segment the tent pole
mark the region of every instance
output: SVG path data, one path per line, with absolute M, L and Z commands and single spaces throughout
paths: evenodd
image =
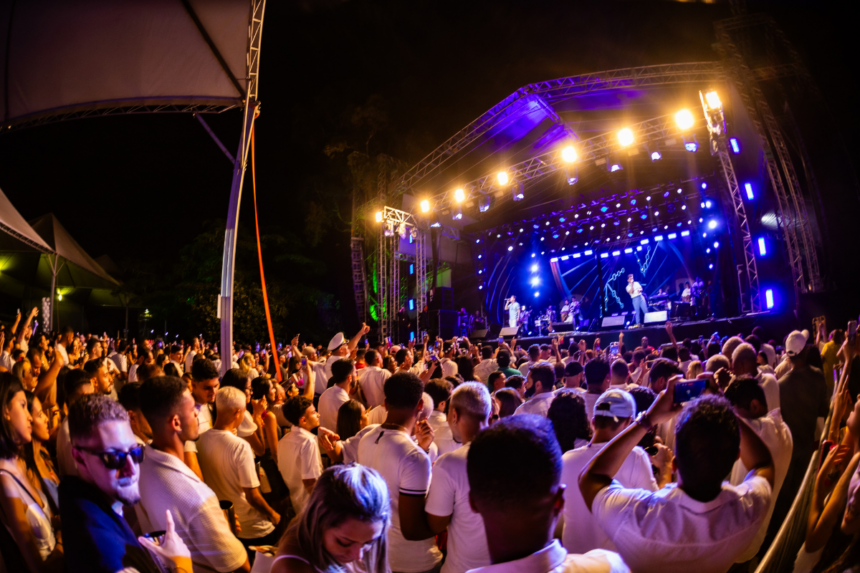
M 236 235 L 238 228 L 238 221 L 243 181 L 247 161 L 247 157 L 250 141 L 250 135 L 254 122 L 257 102 L 249 96 L 246 100 L 243 129 L 239 147 L 234 164 L 233 175 L 225 234 L 224 251 L 222 266 L 221 291 L 218 303 L 220 305 L 221 335 L 219 350 L 221 357 L 221 375 L 223 376 L 232 365 L 233 329 L 232 317 Z
M 52 270 L 52 276 L 50 298 L 50 313 L 49 315 L 51 324 L 49 325 L 47 330 L 50 332 L 51 330 L 56 331 L 58 330 L 58 326 L 55 322 L 55 308 L 56 292 L 57 270 L 57 256 L 48 254 L 47 257 Z

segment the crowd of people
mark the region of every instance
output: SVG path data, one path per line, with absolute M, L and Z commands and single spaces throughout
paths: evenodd
M 280 348 L 237 345 L 222 354 L 216 344 L 194 338 L 189 345 L 82 335 L 68 326 L 57 333 L 32 331 L 33 313 L 0 330 L 0 529 L 1 571 L 190 572 L 231 571 L 413 573 L 511 572 L 754 571 L 790 511 L 815 451 L 821 452 L 803 545 L 795 561 L 794 571 L 860 571 L 860 347 L 854 339 L 817 321 L 815 336 L 800 330 L 769 340 L 759 326 L 747 335 L 676 340 L 671 322 L 665 325 L 669 343 L 654 349 L 645 337 L 632 344 L 622 335 L 605 349 L 581 339 L 520 348 L 514 340 L 481 346 L 464 339 L 366 344 L 367 325 L 349 339 L 339 332 L 324 346 L 302 344 L 297 336 Z

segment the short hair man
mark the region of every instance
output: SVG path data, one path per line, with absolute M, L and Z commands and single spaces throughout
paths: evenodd
M 170 345 L 169 354 L 170 363 L 175 365 L 180 375 L 184 374 L 184 363 L 182 347 L 177 344 Z
M 358 380 L 369 407 L 377 407 L 381 406 L 384 400 L 383 388 L 386 380 L 391 376 L 390 372 L 382 367 L 383 361 L 382 355 L 377 350 L 368 350 L 365 356 L 367 366 L 359 371 Z
M 631 424 L 636 413 L 636 403 L 629 393 L 620 389 L 610 389 L 600 396 L 594 406 L 592 421 L 594 436 L 589 444 L 566 452 L 562 459 L 562 481 L 567 487 L 563 512 L 564 524 L 562 543 L 567 550 L 573 553 L 581 553 L 594 549 L 615 550 L 615 546 L 595 522 L 593 516 L 589 513 L 578 487 L 578 479 L 581 472 L 602 448 Z M 652 461 L 643 449 L 636 446 L 624 460 L 616 478 L 624 487 L 645 489 L 654 492 L 659 488 L 652 472 Z M 670 465 L 671 451 L 661 446 L 662 452 L 663 468 Z M 672 470 L 668 469 L 666 482 L 670 481 Z
M 219 500 L 231 500 L 241 529 L 238 536 L 248 552 L 249 561 L 253 559 L 249 547 L 253 545 L 270 545 L 277 544 L 276 526 L 280 520 L 280 515 L 267 504 L 260 491 L 260 484 L 250 444 L 233 433 L 243 421 L 246 408 L 246 395 L 235 387 L 226 387 L 218 390 L 216 394 L 217 417 L 211 429 L 200 436 L 197 443 L 199 463 L 207 485 L 217 494 Z
M 593 412 L 594 406 L 597 400 L 603 393 L 609 389 L 611 368 L 608 362 L 600 356 L 587 362 L 584 368 L 584 374 L 587 386 L 587 392 L 583 395 L 586 405 L 586 413 Z
M 539 363 L 528 369 L 528 378 L 526 386 L 531 385 L 534 389 L 534 393 L 532 397 L 515 411 L 514 415 L 531 414 L 546 416 L 550 404 L 555 397 L 554 390 L 556 381 L 554 368 L 548 363 Z
M 105 358 L 98 358 L 87 361 L 84 365 L 84 370 L 91 378 L 95 393 L 110 395 L 116 399 L 112 376 L 109 373 Z
M 571 361 L 564 366 L 563 388 L 556 390 L 556 394 L 563 392 L 571 391 L 579 393 L 585 393 L 585 389 L 582 386 L 582 380 L 584 376 L 584 368 L 579 362 Z
M 480 381 L 485 382 L 489 382 L 489 376 L 494 372 L 498 370 L 498 363 L 493 357 L 493 349 L 488 345 L 481 346 L 481 357 L 480 362 L 474 369 L 475 377 Z
M 522 376 L 526 378 L 531 367 L 540 362 L 541 354 L 541 347 L 536 344 L 531 344 L 528 349 L 528 361 L 519 366 L 519 370 Z
M 678 366 L 676 362 L 665 358 L 661 358 L 654 361 L 651 367 L 649 375 L 649 383 L 652 390 L 657 395 L 666 388 L 670 379 L 675 376 L 684 374 Z M 674 450 L 675 446 L 675 433 L 676 425 L 674 418 L 658 425 L 657 434 L 661 439 L 664 445 Z
M 454 390 L 453 384 L 449 380 L 443 379 L 432 379 L 425 384 L 425 393 L 430 396 L 433 402 L 433 409 L 427 420 L 434 432 L 434 440 L 440 456 L 459 447 L 462 442 L 456 442 L 449 427 L 445 412 Z
M 626 391 L 630 385 L 628 382 L 630 375 L 629 368 L 627 364 L 624 360 L 619 358 L 612 362 L 610 369 L 610 388 L 619 388 Z
M 192 364 L 191 373 L 192 377 L 191 394 L 194 400 L 198 416 L 198 433 L 201 435 L 210 429 L 212 425 L 212 411 L 214 407 L 216 392 L 220 386 L 219 373 L 213 362 L 208 359 L 199 359 Z M 184 443 L 184 461 L 199 478 L 203 479 L 203 475 L 199 465 L 196 441 L 189 440 Z
M 774 483 L 770 506 L 759 530 L 745 551 L 735 560 L 739 563 L 744 563 L 753 559 L 761 547 L 766 535 L 776 501 L 786 476 L 792 455 L 793 443 L 790 431 L 783 420 L 779 409 L 770 408 L 763 387 L 753 378 L 742 378 L 733 380 L 725 391 L 725 396 L 733 406 L 737 415 L 743 419 L 768 447 L 774 462 Z M 748 472 L 742 460 L 738 459 L 734 464 L 729 480 L 732 485 L 741 485 Z
M 119 392 L 119 403 L 125 408 L 128 413 L 130 425 L 137 441 L 141 445 L 146 445 L 152 441 L 153 437 L 151 427 L 141 409 L 140 394 L 141 383 L 137 382 L 127 382 Z
M 318 404 L 318 408 L 320 416 L 320 426 L 336 432 L 338 411 L 342 404 L 350 400 L 350 396 L 354 393 L 355 369 L 352 360 L 348 358 L 341 358 L 331 364 L 332 386 L 326 389 L 320 397 Z
M 487 383 L 488 389 L 491 393 L 496 391 L 505 387 L 506 377 L 504 373 L 500 371 L 494 371 L 489 374 L 487 378 Z
M 607 533 L 628 565 L 634 570 L 651 570 L 658 558 L 660 571 L 693 571 L 707 563 L 708 570 L 727 571 L 746 548 L 746 543 L 755 536 L 770 504 L 774 479 L 773 459 L 767 447 L 749 426 L 736 416 L 727 400 L 717 396 L 704 396 L 683 407 L 674 403 L 674 376 L 649 409 L 598 453 L 579 478 L 579 486 L 586 505 L 603 531 Z M 653 426 L 669 420 L 678 415 L 674 467 L 678 474 L 678 481 L 656 492 L 625 488 L 614 478 L 626 457 Z M 746 480 L 736 487 L 722 481 L 729 473 L 739 453 L 750 472 Z
M 142 365 L 155 363 L 152 351 L 141 348 L 139 351 L 138 357 L 135 363 L 130 366 L 128 372 L 128 382 L 135 382 L 140 381 L 138 377 L 138 370 Z
M 402 525 L 407 539 L 429 539 L 448 528 L 448 552 L 446 561 L 442 568 L 442 573 L 460 572 L 490 564 L 486 536 L 480 515 L 474 513 L 468 505 L 469 487 L 466 465 L 470 443 L 480 432 L 488 427 L 492 406 L 492 400 L 485 386 L 476 382 L 466 382 L 457 387 L 450 399 L 448 424 L 455 439 L 464 445 L 456 450 L 441 456 L 433 466 L 433 476 L 423 512 L 411 512 L 412 523 Z
M 245 548 L 232 533 L 225 519 L 215 492 L 202 481 L 184 462 L 184 443 L 198 438 L 198 413 L 195 402 L 184 381 L 179 378 L 162 376 L 149 379 L 141 385 L 141 407 L 147 420 L 151 420 L 153 439 L 146 451 L 146 456 L 141 466 L 139 483 L 141 502 L 135 509 L 143 531 L 166 530 L 165 514 L 168 509 L 173 515 L 177 532 L 189 548 L 194 568 L 221 572 L 250 571 L 250 566 Z
M 504 373 L 507 379 L 513 376 L 521 376 L 521 372 L 515 368 L 511 367 L 511 354 L 506 350 L 499 350 L 496 356 L 496 360 L 498 365 L 498 370 Z
M 457 348 L 451 341 L 443 343 L 442 348 L 443 356 L 439 363 L 442 373 L 442 377 L 455 376 L 458 374 L 459 369 L 457 364 L 454 360 Z
M 755 379 L 757 383 L 761 386 L 767 399 L 767 406 L 772 410 L 780 408 L 780 392 L 777 380 L 770 374 L 764 373 L 759 371 L 757 361 L 757 352 L 751 344 L 744 343 L 737 346 L 734 351 L 732 357 L 732 372 L 735 378 L 749 377 Z
M 579 571 L 605 571 L 610 573 L 629 571 L 617 554 L 603 550 L 596 550 L 583 555 L 569 554 L 553 536 L 558 518 L 564 504 L 565 486 L 561 483 L 562 455 L 550 421 L 540 416 L 525 415 L 504 418 L 478 434 L 471 444 L 466 461 L 470 506 L 482 519 L 492 565 L 474 570 L 486 573 L 499 573 L 513 571 L 536 573 Z
M 320 417 L 311 400 L 303 396 L 297 396 L 290 399 L 285 406 L 284 415 L 293 426 L 290 432 L 285 434 L 278 444 L 278 464 L 279 470 L 290 492 L 290 498 L 295 512 L 300 513 L 306 504 L 315 485 L 323 470 L 317 436 L 310 432 L 320 426 Z
M 122 515 L 122 505 L 133 506 L 140 501 L 139 486 L 140 464 L 144 456 L 143 447 L 137 444 L 129 424 L 126 411 L 110 398 L 102 394 L 89 394 L 75 401 L 70 405 L 68 419 L 73 455 L 79 469 L 79 476 L 65 476 L 59 487 L 60 511 L 69 526 L 64 529 L 64 557 L 67 570 L 111 573 L 132 568 L 142 573 L 156 572 L 161 570 L 136 537 Z M 192 569 L 186 547 L 170 526 L 160 549 L 148 543 L 150 550 L 171 560 L 177 568 Z
M 391 502 L 391 525 L 388 534 L 390 568 L 395 572 L 414 571 L 429 571 L 436 568 L 443 556 L 432 539 L 410 542 L 409 524 L 416 523 L 419 516 L 423 515 L 425 498 L 431 475 L 431 461 L 427 453 L 432 442 L 432 429 L 426 421 L 418 423 L 418 418 L 424 407 L 424 384 L 420 378 L 409 372 L 398 372 L 387 380 L 384 388 L 387 417 L 384 423 L 370 431 L 361 439 L 358 449 L 358 460 L 361 464 L 377 470 L 388 485 Z M 418 444 L 410 438 L 413 431 L 420 435 Z
M 58 473 L 61 478 L 67 475 L 79 476 L 77 465 L 73 456 L 71 442 L 68 416 L 59 427 L 57 438 L 57 467 Z M 63 387 L 66 407 L 68 408 L 83 396 L 95 393 L 90 376 L 82 370 L 74 369 L 67 372 L 63 382 Z

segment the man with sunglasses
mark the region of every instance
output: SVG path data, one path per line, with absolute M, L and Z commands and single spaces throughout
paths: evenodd
M 66 475 L 59 488 L 60 511 L 67 526 L 64 530 L 64 551 L 67 570 L 112 573 L 132 567 L 141 573 L 159 572 L 160 568 L 152 554 L 171 560 L 175 567 L 191 571 L 191 562 L 187 547 L 174 530 L 172 517 L 168 513 L 166 534 L 158 547 L 144 538 L 137 538 L 122 515 L 123 505 L 132 506 L 140 501 L 138 481 L 145 448 L 137 444 L 130 426 L 127 413 L 120 405 L 104 395 L 90 394 L 71 404 L 68 417 L 73 456 L 79 471 L 79 476 Z

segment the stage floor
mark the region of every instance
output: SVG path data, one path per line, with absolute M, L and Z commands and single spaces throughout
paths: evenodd
M 776 314 L 765 312 L 739 317 L 705 320 L 699 321 L 673 322 L 673 331 L 678 342 L 687 338 L 696 339 L 701 335 L 707 340 L 716 331 L 720 336 L 749 335 L 754 327 L 761 326 L 764 330 L 766 338 L 775 340 L 778 345 L 782 345 L 784 336 L 795 329 L 802 329 L 793 313 Z M 650 346 L 655 347 L 670 341 L 665 329 L 665 323 L 656 323 L 642 327 L 623 329 L 608 329 L 589 332 L 581 331 L 555 333 L 545 336 L 531 336 L 517 337 L 517 344 L 525 348 L 532 344 L 548 344 L 555 338 L 563 338 L 563 346 L 569 345 L 572 339 L 578 342 L 584 338 L 589 348 L 593 347 L 594 339 L 599 338 L 603 349 L 607 348 L 611 342 L 618 342 L 619 334 L 623 333 L 626 347 L 631 350 L 640 345 L 641 337 L 647 337 Z M 495 343 L 496 338 L 489 337 L 488 341 Z M 510 342 L 511 337 L 505 337 L 506 342 Z

